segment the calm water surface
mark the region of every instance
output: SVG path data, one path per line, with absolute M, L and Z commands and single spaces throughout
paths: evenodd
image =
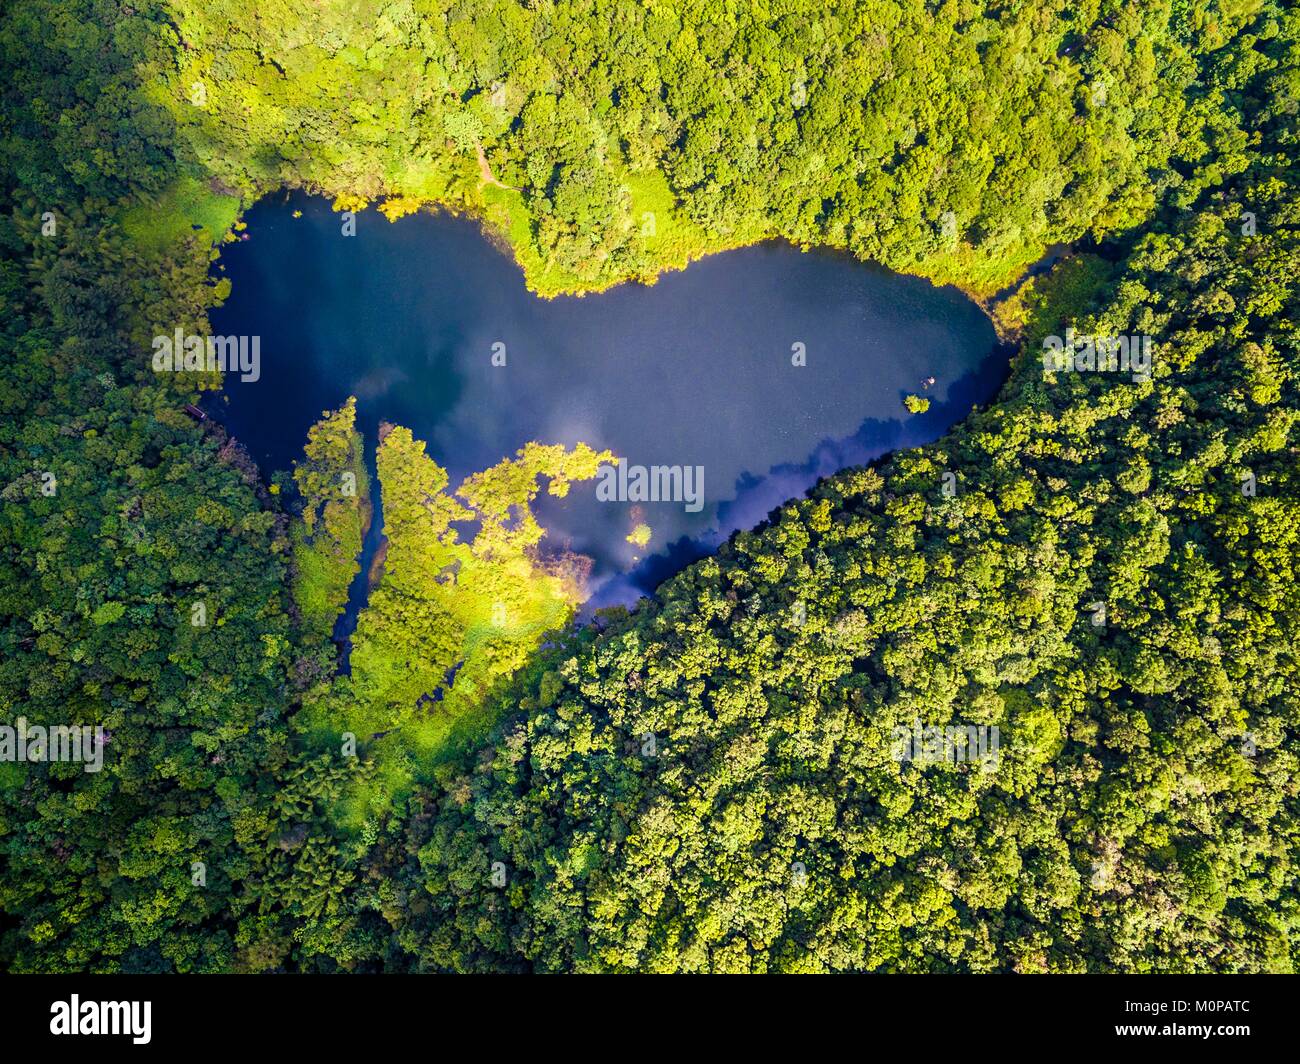
M 650 286 L 627 284 L 601 294 L 541 300 L 526 291 L 520 269 L 468 219 L 426 213 L 391 224 L 374 210 L 357 215 L 355 237 L 342 236 L 340 218 L 319 198 L 278 196 L 256 205 L 247 216 L 249 238 L 225 249 L 219 262 L 234 286 L 228 303 L 211 316 L 217 334 L 261 336 L 261 378 L 252 384 L 229 377 L 225 397 L 208 405 L 268 471 L 291 468 L 312 422 L 354 394 L 371 459 L 380 420 L 408 426 L 453 479 L 487 468 L 531 440 L 608 449 L 635 465 L 703 466 L 704 506 L 690 514 L 681 502 L 600 502 L 593 482 L 575 485 L 565 501 L 539 496 L 537 514 L 549 533 L 542 546 L 577 550 L 594 559 L 589 607 L 634 601 L 667 576 L 828 474 L 895 449 L 930 442 L 998 391 L 1008 363 L 987 317 L 959 291 L 861 264 L 843 256 L 774 243 L 711 256 Z M 909 416 L 901 402 L 907 392 L 926 394 L 933 403 L 927 415 Z M 363 570 L 341 629 L 348 632 L 365 592 Z M 625 539 L 639 522 L 650 526 L 654 537 L 644 550 Z M 366 547 L 367 563 L 379 541 L 379 513 Z M 792 355 L 802 349 L 807 365 L 792 366 Z

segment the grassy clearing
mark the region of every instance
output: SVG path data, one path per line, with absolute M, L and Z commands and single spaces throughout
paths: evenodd
M 187 175 L 180 177 L 165 190 L 156 202 L 137 205 L 122 212 L 119 219 L 124 231 L 137 246 L 152 250 L 160 250 L 182 240 L 187 233 L 196 233 L 205 243 L 216 244 L 230 231 L 237 221 L 241 206 L 240 197 L 215 192 L 205 183 Z

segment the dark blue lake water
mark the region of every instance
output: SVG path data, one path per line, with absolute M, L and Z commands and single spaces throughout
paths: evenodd
M 225 398 L 208 405 L 267 471 L 291 468 L 315 419 L 353 395 L 371 455 L 381 419 L 408 426 L 453 479 L 488 467 L 530 441 L 608 448 L 632 465 L 703 467 L 703 506 L 692 514 L 682 502 L 601 502 L 594 482 L 577 484 L 565 501 L 540 496 L 537 515 L 549 533 L 542 546 L 576 550 L 594 558 L 589 606 L 632 602 L 667 576 L 825 476 L 898 448 L 929 442 L 997 393 L 1008 362 L 988 318 L 961 292 L 859 263 L 847 257 L 771 243 L 708 257 L 649 286 L 629 283 L 602 294 L 541 300 L 526 291 L 520 269 L 468 219 L 425 214 L 390 223 L 373 210 L 358 215 L 355 236 L 342 236 L 340 218 L 320 199 L 279 196 L 256 205 L 247 215 L 249 239 L 225 248 L 219 261 L 234 288 L 226 305 L 211 315 L 215 333 L 261 337 L 261 378 L 250 384 L 229 376 Z M 932 399 L 928 413 L 911 416 L 901 403 L 909 391 Z M 635 524 L 648 524 L 654 536 L 644 550 L 626 539 Z M 379 519 L 366 546 L 369 555 L 378 543 Z

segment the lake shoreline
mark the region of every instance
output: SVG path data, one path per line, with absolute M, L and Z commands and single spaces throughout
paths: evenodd
M 662 278 L 685 271 L 691 265 L 711 257 L 767 244 L 781 245 L 806 253 L 841 255 L 857 265 L 924 280 L 937 289 L 948 287 L 959 291 L 986 314 L 1002 342 L 1017 342 L 1019 329 L 997 315 L 996 309 L 1017 293 L 1029 281 L 1072 253 L 1073 243 L 1057 243 L 1040 248 L 1032 261 L 1000 282 L 984 286 L 958 280 L 940 281 L 925 272 L 892 267 L 878 260 L 860 258 L 848 248 L 831 244 L 801 243 L 771 232 L 688 249 L 685 254 L 660 263 L 654 269 L 600 282 L 578 282 L 551 287 L 539 285 L 530 270 L 523 248 L 511 239 L 508 231 L 490 213 L 492 205 L 422 200 L 418 207 L 388 216 L 382 209 L 386 200 L 367 201 L 363 210 L 373 207 L 391 225 L 416 215 L 462 217 L 476 224 L 488 244 L 510 259 L 522 276 L 525 288 L 536 297 L 548 301 L 564 297 L 580 298 L 607 293 L 626 285 L 655 286 Z M 240 202 L 235 224 L 246 224 L 247 213 L 281 191 L 287 200 L 295 194 L 330 200 L 333 211 L 341 196 L 305 186 L 285 184 Z M 214 242 L 218 250 L 230 239 Z

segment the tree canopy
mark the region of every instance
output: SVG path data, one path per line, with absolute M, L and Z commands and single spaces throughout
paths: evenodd
M 1041 0 L 990 8 L 961 0 L 719 4 L 409 0 L 389 2 L 22 0 L 0 14 L 0 721 L 103 726 L 104 765 L 0 762 L 0 966 L 15 971 L 1292 971 L 1297 954 L 1297 444 L 1300 14 L 1275 0 Z M 934 444 L 838 473 L 668 581 L 638 606 L 572 625 L 575 574 L 542 555 L 531 505 L 542 488 L 559 495 L 611 456 L 536 441 L 458 486 L 404 427 L 361 439 L 352 402 L 322 416 L 291 475 L 263 478 L 238 443 L 194 406 L 218 375 L 152 372 L 149 339 L 177 328 L 198 335 L 229 287 L 208 272 L 254 197 L 284 185 L 329 194 L 342 212 L 377 203 L 391 219 L 429 205 L 473 212 L 511 247 L 538 293 L 592 291 L 767 236 L 838 249 L 983 295 L 1017 352 L 1003 395 Z M 999 729 L 996 761 L 927 764 L 894 757 L 892 736 L 920 724 Z M 1148 375 L 1046 369 L 1045 342 L 1074 335 L 1150 339 Z M 376 501 L 388 547 L 343 672 L 330 641 Z M 1062 260 L 1019 283 L 1049 248 Z

